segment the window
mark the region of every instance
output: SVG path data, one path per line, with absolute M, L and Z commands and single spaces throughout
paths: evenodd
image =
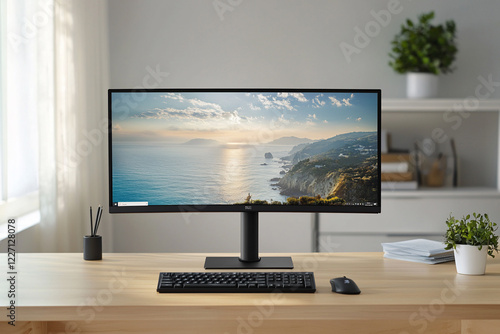
M 6 223 L 8 218 L 17 218 L 38 211 L 39 169 L 39 116 L 44 116 L 40 109 L 43 104 L 42 99 L 46 99 L 47 86 L 51 81 L 47 79 L 43 64 L 51 57 L 46 50 L 50 50 L 52 22 L 51 11 L 53 7 L 52 1 L 32 0 L 9 0 L 0 2 L 0 131 L 1 135 L 0 156 L 0 224 Z

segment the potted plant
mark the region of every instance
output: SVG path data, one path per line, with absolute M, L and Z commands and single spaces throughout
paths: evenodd
M 446 21 L 444 25 L 433 25 L 429 22 L 434 18 L 434 11 L 418 16 L 418 22 L 415 23 L 409 19 L 401 27 L 400 33 L 396 35 L 391 43 L 392 47 L 392 52 L 388 53 L 391 59 L 388 64 L 398 73 L 407 74 L 407 96 L 410 98 L 421 98 L 437 96 L 438 75 L 453 72 L 452 66 L 457 52 L 456 39 L 456 26 L 453 20 Z
M 498 252 L 498 243 L 499 237 L 494 233 L 497 229 L 497 223 L 491 222 L 487 214 L 479 214 L 473 213 L 473 216 L 469 215 L 458 220 L 451 215 L 446 222 L 448 228 L 446 232 L 445 239 L 446 249 L 454 249 L 455 260 L 457 272 L 461 274 L 472 275 L 483 275 L 485 272 L 487 255 L 494 257 L 493 251 Z

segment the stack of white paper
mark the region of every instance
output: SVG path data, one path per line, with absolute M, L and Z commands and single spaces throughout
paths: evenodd
M 384 257 L 394 259 L 416 262 L 431 264 L 435 264 L 454 260 L 454 255 L 453 250 L 445 250 L 445 244 L 442 242 L 424 239 L 416 239 L 412 240 L 389 243 L 381 243 L 384 251 Z

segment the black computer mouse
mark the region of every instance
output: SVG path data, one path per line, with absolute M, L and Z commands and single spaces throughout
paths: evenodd
M 343 277 L 339 277 L 331 279 L 330 282 L 332 287 L 332 291 L 335 292 L 343 294 L 360 294 L 361 292 L 356 283 L 352 280 L 344 276 Z

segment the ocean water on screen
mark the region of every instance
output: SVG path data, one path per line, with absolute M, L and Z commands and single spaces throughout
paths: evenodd
M 275 184 L 284 171 L 285 162 L 280 159 L 288 154 L 293 146 L 270 145 L 191 145 L 156 142 L 120 142 L 113 144 L 112 156 L 114 168 L 112 172 L 113 192 L 113 202 L 135 202 L 144 201 L 151 205 L 231 204 L 244 202 L 250 193 L 252 200 L 285 201 L 287 196 L 280 195 L 280 190 Z M 272 154 L 274 158 L 264 158 L 267 151 Z

